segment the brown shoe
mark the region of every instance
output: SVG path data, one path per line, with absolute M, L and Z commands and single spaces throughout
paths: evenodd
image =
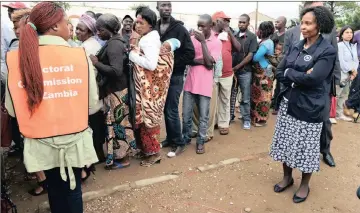
M 344 115 L 348 116 L 352 116 L 353 113 L 352 110 L 347 107 L 345 103 L 343 105 L 343 111 Z

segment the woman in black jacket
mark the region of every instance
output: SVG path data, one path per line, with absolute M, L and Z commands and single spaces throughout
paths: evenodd
M 274 160 L 282 162 L 284 174 L 283 180 L 274 186 L 274 191 L 278 193 L 283 191 L 293 184 L 292 172 L 293 168 L 298 168 L 302 173 L 302 179 L 300 187 L 293 197 L 293 202 L 298 203 L 305 201 L 310 191 L 309 184 L 312 173 L 320 170 L 320 138 L 323 122 L 329 118 L 330 110 L 330 88 L 337 51 L 320 33 L 330 33 L 334 26 L 334 19 L 330 11 L 324 7 L 306 8 L 301 14 L 302 21 L 301 28 L 301 32 L 304 39 L 290 48 L 286 55 L 277 68 L 276 77 L 278 81 L 285 85 L 285 89 L 279 95 L 280 110 L 278 116 L 270 154 Z
M 130 166 L 130 162 L 128 157 L 131 152 L 136 149 L 136 145 L 134 135 L 130 121 L 129 114 L 128 83 L 128 67 L 126 53 L 125 42 L 118 33 L 120 29 L 120 23 L 117 17 L 111 14 L 104 14 L 98 18 L 96 22 L 97 34 L 101 40 L 108 40 L 96 56 L 91 55 L 90 57 L 94 66 L 98 70 L 97 79 L 99 86 L 99 91 L 100 99 L 104 99 L 104 110 L 106 115 L 107 135 L 106 141 L 107 145 L 106 169 L 120 169 Z

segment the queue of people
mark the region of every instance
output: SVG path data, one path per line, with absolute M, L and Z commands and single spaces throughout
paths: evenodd
M 296 204 L 306 200 L 310 192 L 309 184 L 312 173 L 320 171 L 320 152 L 326 164 L 334 168 L 335 162 L 329 150 L 332 137 L 330 117 L 331 96 L 337 97 L 337 116 L 345 121 L 351 116 L 359 118 L 360 83 L 357 73 L 359 67 L 358 52 L 352 28 L 346 25 L 340 32 L 337 44 L 334 18 L 330 11 L 323 6 L 323 2 L 305 2 L 301 17 L 302 25 L 285 31 L 286 18 L 281 16 L 274 24 L 266 21 L 260 24 L 256 35 L 248 30 L 250 17 L 244 13 L 239 19 L 239 29 L 234 31 L 229 26 L 231 18 L 221 11 L 199 16 L 198 29 L 188 33 L 182 22 L 171 17 L 172 7 L 171 2 L 157 2 L 160 20 L 149 7 L 139 7 L 135 13 L 136 21 L 129 14 L 121 20 L 113 14 L 96 14 L 90 10 L 84 13 L 75 27 L 70 24 L 64 10 L 54 2 L 40 2 L 30 10 L 22 4 L 14 3 L 5 6 L 9 8 L 9 15 L 14 25 L 14 39 L 2 46 L 7 61 L 1 61 L 8 69 L 2 73 L 2 85 L 5 108 L 12 119 L 12 134 L 16 149 L 22 153 L 28 179 L 37 179 L 39 186 L 29 192 L 34 196 L 48 193 L 51 212 L 83 212 L 81 184 L 95 171 L 95 163 L 105 163 L 106 170 L 115 170 L 130 167 L 130 157 L 141 159 L 140 165 L 147 167 L 161 163 L 161 148 L 170 147 L 167 157 L 172 158 L 182 154 L 196 136 L 196 154 L 206 153 L 205 145 L 214 138 L 214 129 L 219 129 L 220 135 L 229 135 L 229 126 L 234 119 L 237 94 L 241 92 L 240 110 L 243 129 L 248 130 L 253 126 L 266 127 L 271 107 L 277 118 L 270 156 L 283 164 L 283 180 L 274 186 L 275 193 L 282 192 L 294 184 L 292 170 L 296 168 L 302 172 L 302 180 L 299 188 L 292 198 Z M 159 141 L 162 118 L 166 121 L 166 141 Z M 179 115 L 179 105 L 181 94 L 183 99 L 182 126 Z M 74 41 L 72 31 L 76 34 L 78 41 Z

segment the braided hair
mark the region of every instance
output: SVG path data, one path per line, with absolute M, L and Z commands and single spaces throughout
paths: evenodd
M 62 7 L 53 2 L 42 2 L 34 6 L 28 18 L 28 24 L 21 28 L 19 44 L 19 64 L 21 75 L 21 79 L 28 98 L 27 102 L 29 110 L 33 115 L 34 110 L 39 106 L 43 99 L 44 89 L 42 71 L 40 64 L 39 53 L 39 45 L 38 34 L 43 34 L 64 18 L 65 13 Z

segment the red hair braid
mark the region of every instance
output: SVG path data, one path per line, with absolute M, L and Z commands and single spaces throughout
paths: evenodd
M 28 19 L 28 24 L 21 28 L 19 46 L 19 65 L 21 73 L 22 82 L 28 97 L 27 101 L 30 112 L 33 113 L 36 107 L 38 107 L 42 101 L 44 92 L 44 88 L 42 72 L 39 56 L 39 41 L 38 34 L 40 35 L 48 31 L 49 29 L 62 20 L 65 14 L 64 10 L 57 4 L 53 2 L 41 2 L 33 8 Z

